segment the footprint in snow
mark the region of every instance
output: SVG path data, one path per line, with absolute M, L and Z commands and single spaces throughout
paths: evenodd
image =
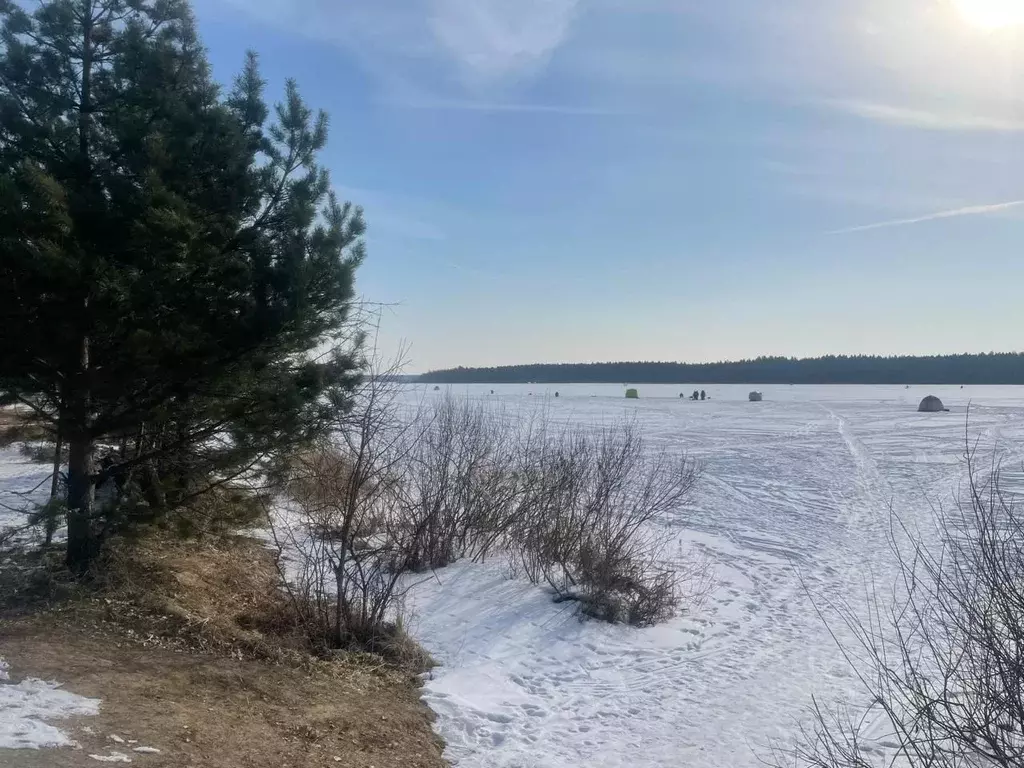
M 510 723 L 515 719 L 511 716 L 506 714 L 494 713 L 485 713 L 484 716 L 489 721 L 501 724 L 506 724 Z

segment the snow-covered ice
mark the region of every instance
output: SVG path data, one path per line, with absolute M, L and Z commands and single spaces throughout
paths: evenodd
M 971 400 L 971 435 L 983 453 L 997 448 L 1006 462 L 1019 464 L 1024 454 L 1024 387 L 762 387 L 764 403 L 747 402 L 748 387 L 705 387 L 714 399 L 699 404 L 677 398 L 694 387 L 639 386 L 641 400 L 625 402 L 621 387 L 583 386 L 452 387 L 453 392 L 498 400 L 526 407 L 541 400 L 553 418 L 600 424 L 634 413 L 652 442 L 682 448 L 704 461 L 707 470 L 693 509 L 667 522 L 664 532 L 681 558 L 694 546 L 714 562 L 718 583 L 707 605 L 662 626 L 642 630 L 578 620 L 571 605 L 555 605 L 540 588 L 508 578 L 501 564 L 455 565 L 420 583 L 409 598 L 410 628 L 441 664 L 426 681 L 425 698 L 439 716 L 437 728 L 448 744 L 447 756 L 461 768 L 504 766 L 508 768 L 628 767 L 632 768 L 757 766 L 772 741 L 790 742 L 814 695 L 824 702 L 860 699 L 859 686 L 814 607 L 830 615 L 828 604 L 840 601 L 862 608 L 867 581 L 888 584 L 895 570 L 886 539 L 890 501 L 906 522 L 927 526 L 935 504 L 950 504 L 963 475 L 965 408 Z M 952 412 L 918 415 L 916 405 L 925 394 L 937 394 Z
M 0 749 L 34 749 L 50 747 L 70 746 L 75 743 L 52 722 L 70 717 L 96 715 L 99 711 L 99 700 L 82 697 L 61 689 L 60 684 L 33 679 L 27 679 L 15 684 L 10 681 L 7 664 L 0 658 Z

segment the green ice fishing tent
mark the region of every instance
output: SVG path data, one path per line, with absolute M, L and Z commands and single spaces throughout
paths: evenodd
M 625 398 L 629 399 L 639 399 L 638 389 L 631 388 L 626 390 Z

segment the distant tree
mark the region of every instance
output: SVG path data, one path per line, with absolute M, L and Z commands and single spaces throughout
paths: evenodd
M 335 200 L 327 173 L 315 161 L 327 138 L 327 117 L 307 109 L 292 81 L 271 125 L 254 54 L 227 99 L 212 80 L 186 0 L 42 0 L 31 15 L 11 0 L 0 0 L 0 390 L 6 402 L 23 402 L 59 431 L 68 449 L 68 565 L 80 573 L 89 569 L 107 513 L 93 508 L 96 483 L 136 471 L 148 478 L 153 506 L 199 471 L 240 467 L 259 453 L 314 434 L 331 406 L 343 407 L 356 375 L 358 338 L 351 325 L 354 271 L 363 259 L 361 210 Z M 95 464 L 99 442 L 123 447 L 104 469 Z M 316 357 L 316 351 L 340 345 L 345 338 L 348 352 Z
M 580 364 L 541 364 L 472 369 L 466 368 L 432 371 L 419 378 L 422 382 L 465 383 L 615 383 L 625 381 L 666 384 L 696 383 L 703 384 L 822 384 L 835 383 L 858 384 L 906 384 L 907 380 L 930 384 L 1024 384 L 1024 353 L 987 353 L 923 357 L 833 356 L 805 359 L 777 357 L 761 357 L 749 360 L 695 364 L 671 362 L 623 362 Z

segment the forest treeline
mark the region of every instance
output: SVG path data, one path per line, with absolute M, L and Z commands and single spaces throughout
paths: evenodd
M 480 368 L 462 367 L 428 372 L 418 379 L 424 383 L 474 383 L 489 384 L 536 383 L 787 384 L 1024 384 L 1024 353 L 985 353 L 930 356 L 858 356 L 832 355 L 815 358 L 759 357 L 755 359 L 709 363 L 651 362 L 622 362 L 563 364 L 535 364 Z

